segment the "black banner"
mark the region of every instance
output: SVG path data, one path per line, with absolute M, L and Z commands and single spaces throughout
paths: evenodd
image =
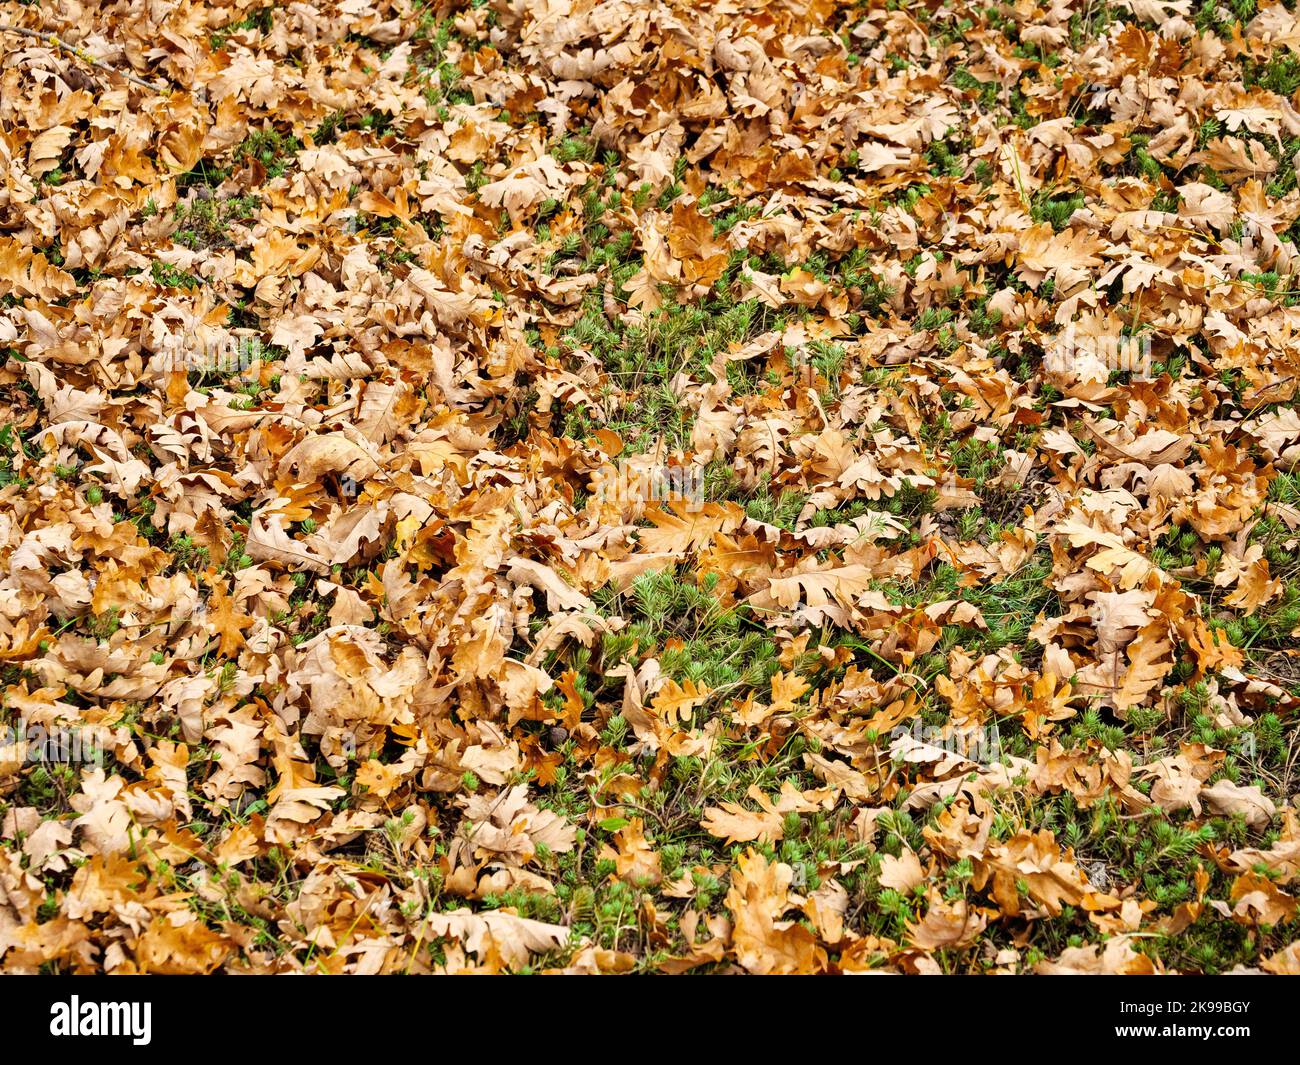
M 830 980 L 792 978 L 745 981 L 708 1000 L 665 980 L 640 980 L 634 989 L 617 980 L 586 980 L 581 990 L 564 980 L 534 979 L 525 987 L 491 989 L 478 980 L 363 977 L 340 979 L 213 978 L 203 981 L 151 976 L 133 979 L 15 977 L 3 984 L 19 1040 L 58 1050 L 73 1042 L 86 1051 L 98 1044 L 128 1055 L 191 1052 L 196 1038 L 245 1050 L 274 1041 L 297 1052 L 379 1052 L 390 1040 L 416 1041 L 448 1023 L 461 1037 L 504 1031 L 551 1030 L 551 1040 L 596 1039 L 609 1046 L 625 1043 L 629 1035 L 684 1022 L 732 1039 L 749 1026 L 776 1050 L 787 1039 L 790 1051 L 809 1050 L 810 1024 L 824 1034 L 828 1025 L 888 1024 L 891 1039 L 960 1040 L 972 1048 L 1041 1039 L 1043 1050 L 1200 1044 L 1224 1054 L 1286 1038 L 1292 1022 L 1287 1007 L 1296 986 L 1276 978 L 1110 978 L 1060 980 L 1044 977 Z

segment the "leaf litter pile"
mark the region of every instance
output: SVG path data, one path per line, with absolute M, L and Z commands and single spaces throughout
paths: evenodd
M 1300 273 L 1300 22 L 1289 7 L 1242 0 L 1017 3 L 569 0 L 100 3 L 0 4 L 0 967 L 13 972 L 1300 972 L 1300 659 Z

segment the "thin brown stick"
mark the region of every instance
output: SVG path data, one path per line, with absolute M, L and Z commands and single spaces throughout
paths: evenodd
M 137 85 L 163 95 L 169 94 L 171 90 L 169 86 L 159 86 L 126 72 L 110 66 L 94 58 L 83 50 L 64 41 L 53 33 L 0 24 L 0 33 L 6 32 L 39 41 L 61 52 L 69 54 L 93 67 L 110 74 L 119 76 Z

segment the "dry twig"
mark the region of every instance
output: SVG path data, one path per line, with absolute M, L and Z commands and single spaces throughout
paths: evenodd
M 137 76 L 108 65 L 96 59 L 83 50 L 61 39 L 56 34 L 7 25 L 0 25 L 0 32 L 6 32 L 36 40 L 60 52 L 71 55 L 95 68 L 110 74 L 116 75 L 144 88 L 165 95 L 171 91 L 168 85 L 156 85 Z

